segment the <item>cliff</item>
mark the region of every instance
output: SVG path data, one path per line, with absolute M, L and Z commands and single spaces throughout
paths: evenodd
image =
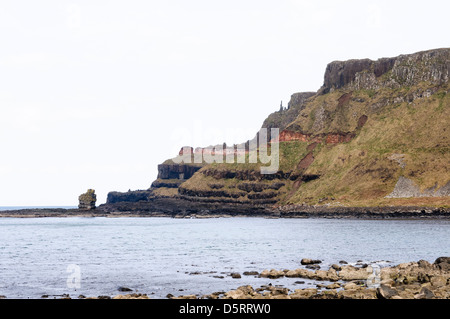
M 449 136 L 450 110 L 449 91 L 450 49 L 444 48 L 373 61 L 368 59 L 330 62 L 326 67 L 323 86 L 316 92 L 293 93 L 287 108 L 270 114 L 263 124 L 263 128 L 278 128 L 280 133 L 268 144 L 271 151 L 279 141 L 279 164 L 274 174 L 261 174 L 261 168 L 267 163 L 251 162 L 253 151 L 250 147 L 255 138 L 239 145 L 246 148 L 237 153 L 235 144 L 231 150 L 214 149 L 209 153 L 220 154 L 220 161 L 195 164 L 189 161 L 196 154 L 204 154 L 207 149 L 189 147 L 158 167 L 158 178 L 145 193 L 112 193 L 106 206 L 123 202 L 144 203 L 148 210 L 162 210 L 165 202 L 172 212 L 213 210 L 230 212 L 239 210 L 261 212 L 280 210 L 293 214 L 312 205 L 325 208 L 366 207 L 450 207 L 450 143 Z M 234 162 L 226 163 L 226 154 L 235 154 Z

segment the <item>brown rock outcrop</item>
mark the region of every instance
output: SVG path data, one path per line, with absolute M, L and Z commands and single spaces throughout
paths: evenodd
M 88 189 L 86 193 L 80 195 L 79 198 L 79 206 L 78 204 L 79 209 L 86 210 L 91 210 L 96 208 L 96 197 L 95 190 L 91 189 Z

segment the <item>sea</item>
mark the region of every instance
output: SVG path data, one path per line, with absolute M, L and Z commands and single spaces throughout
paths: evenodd
M 176 296 L 194 294 L 200 297 L 205 294 L 228 291 L 244 285 L 251 285 L 256 288 L 266 285 L 281 286 L 291 290 L 316 286 L 320 282 L 301 278 L 281 278 L 277 279 L 261 278 L 247 273 L 273 269 L 279 270 L 303 268 L 300 262 L 302 258 L 320 259 L 320 268 L 326 270 L 333 264 L 346 263 L 354 265 L 368 264 L 374 267 L 384 267 L 422 259 L 431 262 L 442 256 L 450 256 L 450 220 L 382 220 L 302 218 L 296 219 L 271 219 L 247 217 L 192 219 L 125 217 L 11 218 L 0 218 L 0 295 L 10 298 L 30 299 L 70 297 L 74 298 L 108 296 L 134 292 L 146 294 L 151 298 L 164 299 L 171 295 Z M 241 278 L 232 278 L 231 273 L 238 273 Z M 126 288 L 131 292 L 121 292 Z

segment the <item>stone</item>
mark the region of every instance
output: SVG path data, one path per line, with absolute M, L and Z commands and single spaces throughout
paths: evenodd
M 248 298 L 244 292 L 242 290 L 236 289 L 237 290 L 232 290 L 228 292 L 225 293 L 224 298 L 225 299 L 243 299 L 247 297 Z
M 447 278 L 443 276 L 433 276 L 430 281 L 432 286 L 437 288 L 439 287 L 446 286 L 447 282 Z
M 434 264 L 437 268 L 446 271 L 450 271 L 450 257 L 438 257 L 434 263 Z
M 270 290 L 273 296 L 282 294 L 283 295 L 288 295 L 289 291 L 289 289 L 287 288 L 275 287 L 271 287 L 271 289 Z
M 332 266 L 331 264 L 331 268 L 337 271 L 339 271 L 343 268 L 342 267 L 336 264 L 333 264 Z
M 231 273 L 231 277 L 236 279 L 240 279 L 241 277 L 242 276 L 238 273 Z
M 297 289 L 293 292 L 295 293 L 290 294 L 291 299 L 307 299 L 311 297 L 312 296 L 317 294 L 317 289 L 313 288 L 308 288 L 304 289 Z
M 351 266 L 344 266 L 339 273 L 339 278 L 343 280 L 349 281 L 354 280 L 367 280 L 370 274 L 371 275 L 372 273 L 372 269 L 371 267 L 363 268 L 358 268 Z
M 301 264 L 304 265 L 318 264 L 322 262 L 319 260 L 315 260 L 307 258 L 303 258 L 301 261 Z
M 316 264 L 311 264 L 304 266 L 309 269 L 316 270 L 320 269 L 320 266 Z
M 96 202 L 96 197 L 95 190 L 91 189 L 88 189 L 86 193 L 80 195 L 79 198 L 79 203 L 78 208 L 84 210 L 92 210 L 96 208 L 95 204 Z
M 242 275 L 249 276 L 254 275 L 256 276 L 260 274 L 256 271 L 246 271 L 242 273 L 244 274 Z
M 122 295 L 118 295 L 112 298 L 113 299 L 149 299 L 149 297 L 145 294 L 137 294 L 133 293 L 133 294 Z
M 325 281 L 325 280 L 329 280 L 328 272 L 324 270 L 316 270 L 315 273 L 315 279 Z
M 435 298 L 435 296 L 433 292 L 428 288 L 427 287 L 423 287 L 420 292 L 420 293 L 414 296 L 415 299 L 431 299 Z
M 274 270 L 276 269 L 271 269 L 270 271 L 268 270 L 263 270 L 265 271 L 261 272 L 260 277 L 262 277 L 274 279 L 282 277 L 286 274 L 285 273 L 284 271 Z
M 396 290 L 390 286 L 384 285 L 379 285 L 381 286 L 377 288 L 376 292 L 379 299 L 390 299 L 394 296 L 398 295 L 398 294 L 397 290 Z
M 241 286 L 237 288 L 239 290 L 246 294 L 253 294 L 255 292 L 252 286 L 250 285 L 244 285 L 246 286 Z
M 301 273 L 297 270 L 299 269 L 295 270 L 290 270 L 287 272 L 285 274 L 286 277 L 300 277 L 299 273 L 300 274 Z
M 342 286 L 338 283 L 332 283 L 334 284 L 330 284 L 325 287 L 327 289 L 337 289 L 341 287 Z
M 197 299 L 197 297 L 198 296 L 194 295 L 190 294 L 192 295 L 183 295 L 178 297 L 174 297 L 170 299 Z
M 344 290 L 355 290 L 360 289 L 360 286 L 359 286 L 353 282 L 352 282 L 345 284 L 343 287 Z
M 432 266 L 428 261 L 424 260 L 419 260 L 418 263 L 418 267 L 423 268 L 430 268 Z
M 339 277 L 335 269 L 331 268 L 327 271 L 327 280 L 332 281 L 338 281 L 339 279 Z

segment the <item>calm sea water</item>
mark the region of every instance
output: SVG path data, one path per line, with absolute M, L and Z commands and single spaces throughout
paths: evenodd
M 61 208 L 68 209 L 79 208 L 76 206 L 0 206 L 0 211 L 11 210 L 31 209 L 56 208 Z
M 43 295 L 55 296 L 66 293 L 75 298 L 82 294 L 86 296 L 117 295 L 121 286 L 158 298 L 165 298 L 168 293 L 175 295 L 190 294 L 203 294 L 234 289 L 242 285 L 250 284 L 256 288 L 269 283 L 283 285 L 291 289 L 302 288 L 314 283 L 298 278 L 285 278 L 274 280 L 242 275 L 241 279 L 230 278 L 230 272 L 259 271 L 266 269 L 299 269 L 301 258 L 323 259 L 322 269 L 343 260 L 353 264 L 359 260 L 368 263 L 377 263 L 382 266 L 423 259 L 433 262 L 439 256 L 450 256 L 450 221 L 416 220 L 395 221 L 391 220 L 309 219 L 220 218 L 214 219 L 126 218 L 0 218 L 0 294 L 10 298 L 39 298 Z M 75 273 L 80 281 L 71 281 Z M 80 287 L 74 287 L 73 282 L 78 282 Z M 297 284 L 300 279 L 305 284 Z

